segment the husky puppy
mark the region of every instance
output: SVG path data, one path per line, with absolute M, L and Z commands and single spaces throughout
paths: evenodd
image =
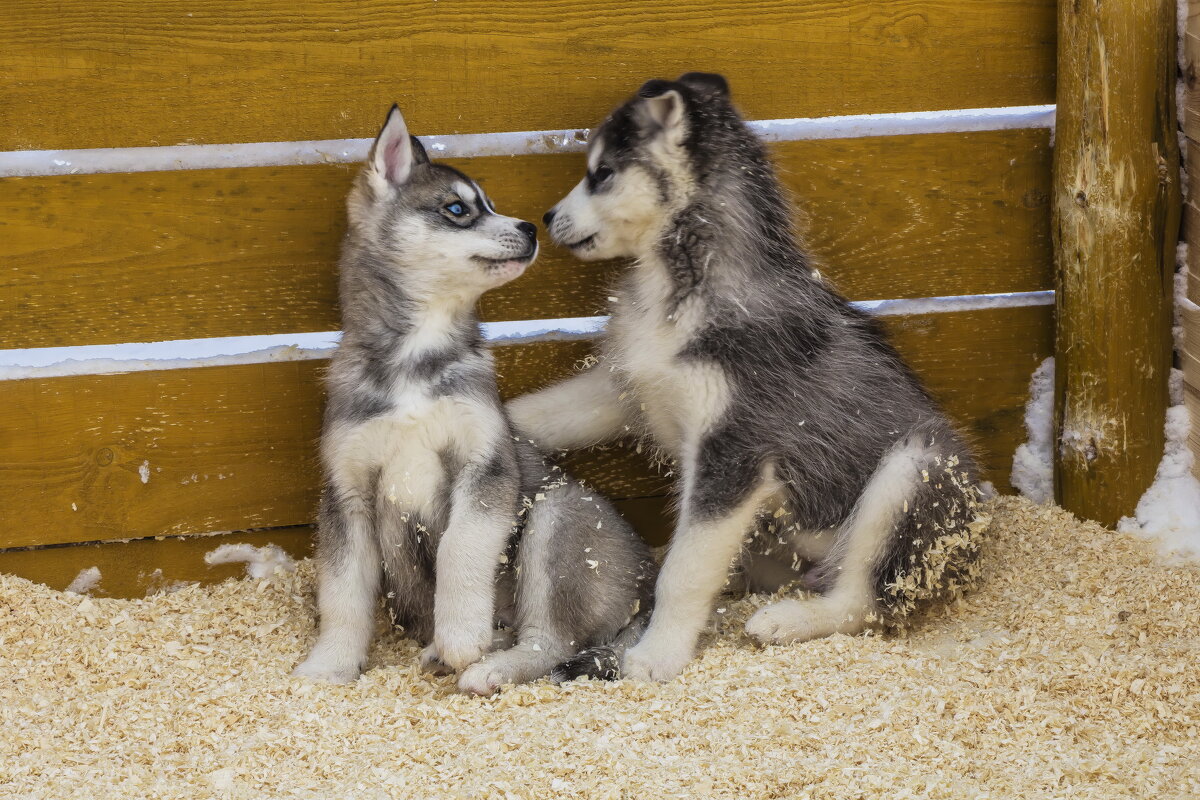
M 815 273 L 791 226 L 791 211 L 760 141 L 731 105 L 728 86 L 720 75 L 689 73 L 674 81 L 652 80 L 601 125 L 589 142 L 586 177 L 544 217 L 553 239 L 583 259 L 635 258 L 617 290 L 599 364 L 589 371 L 509 404 L 518 429 L 551 448 L 579 448 L 611 440 L 630 430 L 647 436 L 679 464 L 679 520 L 656 589 L 656 607 L 644 638 L 625 654 L 624 669 L 630 677 L 669 680 L 687 664 L 735 559 L 747 541 L 743 561 L 752 588 L 767 592 L 798 579 L 820 593 L 807 599 L 783 599 L 759 610 L 747 623 L 747 632 L 762 643 L 791 642 L 860 631 L 870 624 L 900 625 L 919 602 L 953 596 L 974 577 L 976 470 L 966 446 L 872 318 L 854 309 Z
M 537 255 L 536 225 L 498 214 L 483 190 L 461 171 L 431 161 L 394 106 L 348 198 L 349 226 L 339 267 L 343 337 L 327 372 L 328 402 L 320 447 L 325 483 L 320 505 L 317 555 L 320 632 L 314 648 L 294 674 L 337 682 L 356 680 L 366 659 L 381 590 L 394 621 L 427 646 L 421 660 L 428 667 L 464 670 L 458 685 L 466 691 L 490 695 L 499 685 L 536 679 L 585 648 L 637 639 L 656 569 L 646 546 L 607 502 L 566 477 L 527 444 L 516 443 L 498 395 L 492 355 L 484 345 L 474 308 L 483 292 L 518 277 Z M 516 646 L 480 661 L 492 647 L 495 622 L 516 626 Z

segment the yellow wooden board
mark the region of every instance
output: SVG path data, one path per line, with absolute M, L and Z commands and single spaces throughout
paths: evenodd
M 1185 390 L 1184 401 L 1192 421 L 1200 420 L 1200 385 L 1189 384 Z M 1192 452 L 1200 456 L 1200 426 L 1193 423 L 1190 430 L 1189 441 Z M 1200 480 L 1200 457 L 1193 462 L 1192 473 Z
M 0 348 L 112 343 L 337 329 L 335 257 L 343 230 L 343 203 L 353 169 L 344 165 L 11 179 L 0 181 Z M 1048 208 L 1050 153 L 1047 131 L 1027 130 L 788 143 L 773 148 L 783 177 L 806 211 L 808 235 L 820 269 L 853 298 L 862 299 L 1037 290 L 1052 287 Z M 484 297 L 481 314 L 488 320 L 547 318 L 605 313 L 606 281 L 614 266 L 576 262 L 543 238 L 543 256 L 525 277 Z M 583 168 L 580 156 L 529 156 L 452 162 L 479 178 L 504 212 L 536 220 L 578 180 Z
M 258 547 L 274 544 L 282 548 L 294 559 L 308 557 L 312 549 L 312 530 L 308 525 L 262 531 L 214 534 L 207 536 L 151 538 L 122 542 L 94 543 L 60 547 L 0 551 L 0 573 L 15 574 L 60 590 L 66 589 L 81 571 L 93 567 L 100 569 L 101 579 L 89 593 L 98 596 L 121 597 L 142 597 L 149 593 L 169 591 L 191 582 L 213 583 L 245 575 L 244 564 L 220 564 L 210 566 L 204 562 L 204 554 L 226 544 L 248 544 Z
M 95 567 L 101 571 L 101 580 L 90 593 L 97 596 L 135 598 L 156 592 L 169 591 L 189 583 L 210 584 L 245 575 L 245 568 L 242 564 L 208 565 L 204 560 L 205 554 L 224 544 L 248 544 L 258 547 L 273 544 L 283 548 L 294 560 L 311 556 L 313 543 L 313 529 L 307 525 L 264 530 L 197 536 L 136 539 L 128 542 L 102 542 L 41 548 L 0 550 L 0 573 L 15 574 L 62 591 L 84 570 Z M 619 512 L 652 544 L 663 544 L 669 535 L 670 521 L 665 496 L 616 501 Z
M 0 150 L 355 138 L 376 130 L 388 105 L 398 99 L 416 130 L 433 133 L 536 130 L 592 126 L 645 80 L 693 70 L 721 71 L 732 77 L 735 96 L 752 118 L 769 118 L 1030 104 L 1054 101 L 1055 20 L 1053 0 L 907 0 L 900 2 L 757 0 L 687 0 L 680 2 L 557 0 L 257 0 L 160 0 L 148 3 L 129 0 L 6 0 L 0 7 Z
M 320 424 L 322 362 L 307 361 L 0 382 L 0 547 L 274 527 L 311 522 L 317 500 L 316 442 Z M 1006 487 L 1012 452 L 1024 437 L 1022 416 L 1030 373 L 1052 349 L 1051 308 L 1039 307 L 888 318 L 896 343 L 955 419 L 967 426 L 976 440 L 993 482 Z M 505 393 L 524 392 L 567 373 L 589 347 L 582 341 L 496 348 Z M 670 483 L 625 451 L 620 455 L 588 453 L 571 462 L 574 471 L 616 498 L 662 495 Z

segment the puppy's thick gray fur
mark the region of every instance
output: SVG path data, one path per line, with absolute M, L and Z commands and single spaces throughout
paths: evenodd
M 780 601 L 762 609 L 748 622 L 747 631 L 763 642 L 795 641 L 882 624 L 901 625 L 918 604 L 954 596 L 975 575 L 976 468 L 966 445 L 890 343 L 876 320 L 858 311 L 818 276 L 793 231 L 790 209 L 761 142 L 737 115 L 722 77 L 692 72 L 676 81 L 651 81 L 607 119 L 590 140 L 587 176 L 546 217 L 553 238 L 583 258 L 636 258 L 616 291 L 602 360 L 591 372 L 509 404 L 517 426 L 548 447 L 580 447 L 615 438 L 631 428 L 651 439 L 680 464 L 680 521 L 658 584 L 654 614 L 644 638 L 626 654 L 626 670 L 633 676 L 668 679 L 685 666 L 731 565 L 740 555 L 752 588 L 769 591 L 796 580 L 819 592 L 815 597 Z
M 498 214 L 481 188 L 460 171 L 430 162 L 394 108 L 348 198 L 350 222 L 341 260 L 342 339 L 328 369 L 328 401 L 321 446 L 325 483 L 319 516 L 318 547 L 320 631 L 315 647 L 295 674 L 334 681 L 355 680 L 365 664 L 380 592 L 394 621 L 427 646 L 421 660 L 430 668 L 462 670 L 458 685 L 465 691 L 488 695 L 504 684 L 534 680 L 583 649 L 623 642 L 622 632 L 649 603 L 655 568 L 646 546 L 605 499 L 568 478 L 527 443 L 516 441 L 498 395 L 492 354 L 483 342 L 473 308 L 482 293 L 518 276 L 536 255 L 536 227 Z M 493 653 L 496 624 L 516 629 L 513 647 Z

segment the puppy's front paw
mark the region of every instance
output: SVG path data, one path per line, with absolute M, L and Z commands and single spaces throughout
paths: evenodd
M 312 655 L 293 670 L 292 676 L 336 684 L 353 683 L 361 674 L 361 669 L 357 663 L 339 663 L 313 656 Z
M 431 644 L 425 647 L 422 651 L 420 657 L 420 665 L 422 670 L 437 676 L 444 676 L 452 673 L 453 669 L 443 662 L 438 651 L 435 646 Z
M 454 670 L 462 670 L 480 660 L 490 649 L 492 642 L 492 630 L 489 624 L 472 630 L 453 630 L 442 634 L 435 632 L 433 647 L 443 663 Z
M 622 669 L 622 674 L 630 679 L 661 682 L 671 680 L 677 676 L 691 660 L 692 648 L 678 643 L 664 642 L 651 639 L 645 639 L 626 652 Z
M 495 693 L 502 685 L 509 682 L 501 670 L 486 661 L 480 661 L 467 668 L 459 678 L 458 687 L 460 691 L 479 696 L 489 696 Z

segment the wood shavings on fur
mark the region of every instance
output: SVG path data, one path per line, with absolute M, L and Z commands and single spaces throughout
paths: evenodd
M 222 545 L 205 554 L 204 561 L 210 565 L 245 562 L 247 575 L 251 578 L 268 578 L 277 571 L 290 572 L 295 569 L 295 564 L 289 555 L 279 546 L 272 544 L 259 547 L 244 543 Z
M 788 798 L 816 800 L 983 798 L 1001 799 L 1200 798 L 1200 565 L 1161 565 L 1146 542 L 1017 498 L 1004 498 L 982 508 L 993 519 L 983 543 L 980 586 L 919 622 L 904 636 L 838 636 L 798 645 L 757 647 L 741 632 L 746 620 L 768 597 L 726 600 L 697 660 L 673 683 L 579 683 L 559 688 L 538 682 L 483 699 L 456 694 L 453 679 L 420 673 L 417 645 L 389 632 L 377 639 L 364 677 L 347 687 L 316 684 L 287 676 L 316 635 L 312 564 L 304 561 L 292 572 L 128 601 L 63 594 L 12 576 L 0 582 L 0 797 L 60 800 L 103 797 L 252 798 Z

